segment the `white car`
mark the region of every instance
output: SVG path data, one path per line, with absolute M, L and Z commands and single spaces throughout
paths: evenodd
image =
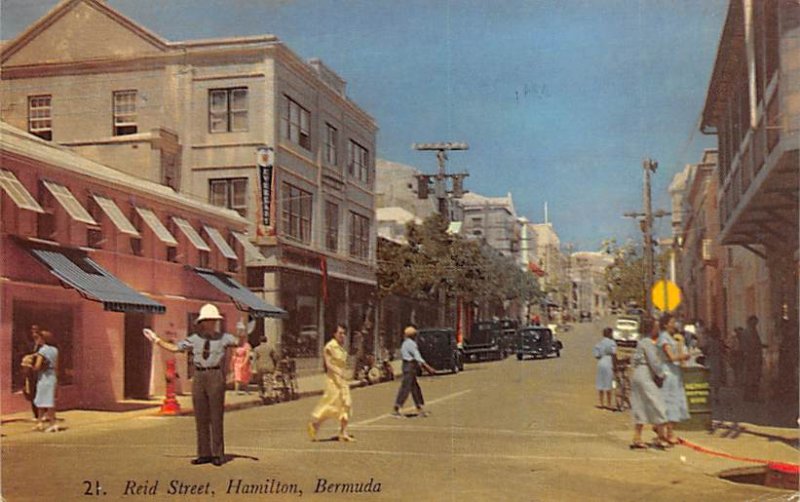
M 633 317 L 621 316 L 617 320 L 612 333 L 612 337 L 619 346 L 635 347 L 641 336 L 640 329 L 639 320 Z

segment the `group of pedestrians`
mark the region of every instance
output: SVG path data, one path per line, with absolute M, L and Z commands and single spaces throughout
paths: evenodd
M 175 343 L 163 339 L 149 329 L 144 330 L 145 336 L 158 347 L 173 352 L 192 352 L 195 371 L 192 386 L 192 397 L 196 429 L 197 457 L 191 460 L 193 465 L 209 464 L 220 466 L 226 462 L 224 442 L 224 403 L 225 391 L 224 358 L 228 348 L 234 348 L 234 362 L 243 361 L 245 351 L 250 352 L 242 326 L 238 337 L 221 331 L 220 322 L 223 318 L 216 306 L 207 303 L 201 309 L 195 324 L 195 332 Z M 326 380 L 323 395 L 312 412 L 307 431 L 311 440 L 316 440 L 320 427 L 325 420 L 334 419 L 339 423 L 338 441 L 351 442 L 356 440 L 347 430 L 352 410 L 352 400 L 346 373 L 348 353 L 345 347 L 346 327 L 338 324 L 335 332 L 324 348 L 323 357 Z M 422 392 L 416 379 L 418 368 L 422 368 L 431 373 L 436 371 L 423 360 L 415 341 L 417 329 L 409 325 L 404 332 L 405 339 L 401 349 L 403 360 L 403 380 L 394 405 L 394 414 L 401 416 L 400 411 L 410 393 L 415 403 L 418 415 L 426 416 Z M 274 353 L 265 348 L 260 351 L 256 349 L 256 361 L 265 360 L 264 368 L 274 367 Z M 240 385 L 245 375 L 235 371 L 235 376 Z M 257 371 L 261 371 L 261 364 L 256 363 Z M 262 345 L 266 346 L 266 340 L 262 339 Z
M 676 423 L 689 419 L 688 405 L 684 389 L 681 364 L 691 358 L 687 349 L 675 339 L 678 332 L 674 317 L 666 312 L 658 321 L 648 317 L 643 320 L 641 327 L 642 338 L 630 360 L 630 404 L 634 427 L 633 439 L 630 448 L 635 449 L 649 448 L 642 438 L 642 431 L 646 425 L 651 425 L 658 436 L 651 446 L 659 448 L 671 447 L 679 442 L 674 436 L 674 427 Z M 601 407 L 610 407 L 617 350 L 610 327 L 603 330 L 603 338 L 594 348 L 594 356 L 598 359 L 596 383 Z
M 315 442 L 321 425 L 326 419 L 336 419 L 339 423 L 338 441 L 352 442 L 356 439 L 348 433 L 347 428 L 352 408 L 352 401 L 348 381 L 345 375 L 347 363 L 347 352 L 345 348 L 346 326 L 338 325 L 332 338 L 325 346 L 323 354 L 326 376 L 326 382 L 323 395 L 311 414 L 311 419 L 307 425 L 307 431 L 310 439 Z M 404 339 L 400 350 L 402 361 L 403 378 L 395 400 L 391 417 L 403 417 L 401 410 L 410 394 L 417 410 L 416 416 L 424 417 L 429 414 L 424 408 L 424 397 L 417 380 L 418 370 L 423 369 L 431 375 L 436 371 L 424 360 L 415 341 L 417 330 L 414 326 L 407 326 L 404 330 Z
M 59 352 L 55 344 L 55 337 L 53 333 L 36 325 L 30 326 L 30 332 L 33 345 L 32 352 L 23 357 L 21 363 L 23 374 L 23 393 L 30 402 L 36 423 L 34 431 L 57 432 L 59 427 L 56 421 L 56 400 L 58 384 L 57 377 Z

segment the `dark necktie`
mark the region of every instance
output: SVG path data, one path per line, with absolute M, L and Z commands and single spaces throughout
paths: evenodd
M 205 341 L 202 355 L 203 359 L 207 361 L 210 355 L 210 339 L 206 338 Z

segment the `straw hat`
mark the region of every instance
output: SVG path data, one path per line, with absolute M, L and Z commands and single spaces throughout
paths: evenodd
M 215 305 L 211 304 L 206 304 L 201 307 L 199 315 L 196 321 L 196 323 L 206 320 L 219 320 L 224 319 Z
M 408 337 L 411 336 L 415 336 L 417 333 L 417 329 L 412 326 L 409 326 L 404 329 L 404 336 Z

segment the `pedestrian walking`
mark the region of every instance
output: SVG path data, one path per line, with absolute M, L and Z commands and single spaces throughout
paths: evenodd
M 194 373 L 192 387 L 192 400 L 196 426 L 197 448 L 197 457 L 190 462 L 195 465 L 211 463 L 216 466 L 221 466 L 225 461 L 224 434 L 224 421 L 225 377 L 223 366 L 227 348 L 236 347 L 244 343 L 244 337 L 238 338 L 230 333 L 221 333 L 220 322 L 223 318 L 214 304 L 205 304 L 201 308 L 196 322 L 197 332 L 191 334 L 186 338 L 175 343 L 164 340 L 150 330 L 145 330 L 145 335 L 159 347 L 172 352 L 193 352 Z
M 277 364 L 279 359 L 274 349 L 270 344 L 266 335 L 261 335 L 260 342 L 253 350 L 253 369 L 256 374 L 256 378 L 259 386 L 260 397 L 263 399 L 269 398 L 272 391 L 272 383 Z
M 311 420 L 307 426 L 307 431 L 311 440 L 315 442 L 321 423 L 330 418 L 338 419 L 340 425 L 338 441 L 349 442 L 356 440 L 346 431 L 351 412 L 352 402 L 348 381 L 345 375 L 347 359 L 347 352 L 345 348 L 346 327 L 340 323 L 337 327 L 331 340 L 325 345 L 323 354 L 326 376 L 326 381 L 323 395 L 311 414 Z
M 605 327 L 602 332 L 603 338 L 595 346 L 593 350 L 594 357 L 598 360 L 597 364 L 596 381 L 596 388 L 598 391 L 599 404 L 598 408 L 612 409 L 612 395 L 614 372 L 614 366 L 616 363 L 616 351 L 617 347 L 612 338 L 613 330 L 609 327 Z M 604 405 L 604 394 L 606 399 Z
M 665 432 L 665 425 L 667 421 L 665 405 L 660 388 L 663 384 L 666 376 L 658 345 L 659 332 L 655 323 L 652 319 L 647 318 L 642 321 L 642 333 L 649 335 L 637 344 L 637 348 L 631 359 L 632 374 L 631 379 L 631 411 L 634 424 L 633 442 L 629 445 L 631 449 L 642 449 L 647 448 L 641 437 L 644 425 L 649 424 L 654 426 L 658 437 L 654 446 L 661 448 L 667 444 L 667 438 Z
M 705 357 L 704 366 L 709 369 L 709 382 L 713 402 L 719 401 L 719 389 L 721 388 L 724 378 L 722 363 L 723 342 L 720 339 L 720 334 L 715 325 L 712 324 L 711 328 L 705 332 L 705 334 L 700 341 L 700 347 Z
M 39 412 L 37 407 L 34 403 L 38 378 L 38 374 L 34 368 L 38 351 L 41 346 L 39 342 L 41 338 L 37 336 L 41 330 L 38 325 L 34 324 L 30 326 L 30 332 L 32 347 L 32 351 L 22 357 L 21 364 L 23 383 L 23 395 L 31 404 L 31 408 L 34 420 L 38 422 L 39 416 Z
M 684 351 L 672 336 L 677 332 L 673 316 L 668 313 L 664 313 L 659 320 L 660 332 L 658 342 L 661 352 L 666 377 L 661 389 L 664 400 L 667 420 L 666 431 L 667 442 L 672 445 L 678 444 L 673 433 L 675 423 L 689 419 L 688 406 L 684 388 L 680 363 L 690 358 L 688 351 Z
M 414 326 L 410 325 L 404 329 L 404 340 L 401 346 L 401 353 L 403 378 L 396 398 L 392 415 L 396 417 L 401 417 L 400 409 L 402 408 L 410 393 L 417 409 L 417 416 L 425 417 L 428 413 L 424 409 L 424 398 L 420 387 L 417 381 L 417 375 L 420 368 L 424 369 L 431 375 L 435 374 L 435 370 L 425 362 L 420 353 L 415 338 L 417 334 L 417 330 Z
M 761 341 L 757 328 L 759 321 L 758 316 L 752 315 L 747 318 L 747 325 L 742 333 L 742 337 L 740 341 L 740 348 L 743 358 L 743 381 L 744 399 L 747 401 L 757 401 L 759 398 L 759 393 L 763 359 L 762 348 L 766 347 Z
M 57 379 L 59 350 L 55 347 L 55 337 L 50 331 L 42 330 L 34 333 L 34 341 L 39 346 L 33 366 L 37 374 L 36 394 L 33 403 L 38 409 L 38 423 L 34 430 L 49 432 L 55 432 L 59 430 L 56 420 L 55 411 L 58 381 Z M 45 421 L 50 425 L 46 427 Z
M 733 334 L 730 338 L 728 350 L 729 356 L 729 363 L 734 376 L 734 383 L 735 387 L 739 388 L 744 386 L 744 377 L 743 373 L 744 365 L 744 356 L 741 348 L 744 340 L 744 327 L 738 326 L 734 328 Z
M 251 367 L 251 354 L 252 348 L 246 339 L 246 335 L 243 333 L 240 335 L 244 341 L 233 350 L 232 363 L 234 374 L 234 390 L 240 395 L 244 393 L 249 394 L 249 384 L 252 376 Z

